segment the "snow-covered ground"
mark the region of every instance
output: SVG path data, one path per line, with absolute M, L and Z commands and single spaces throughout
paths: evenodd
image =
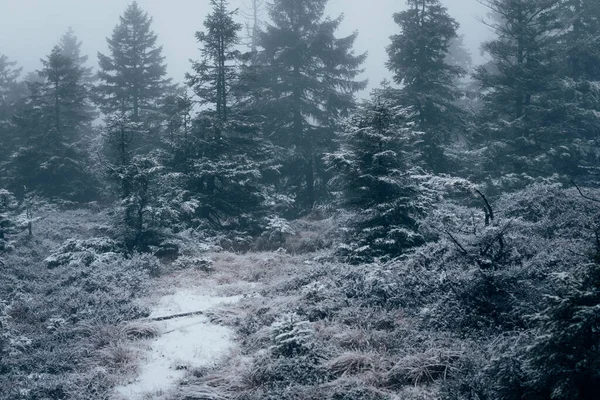
M 186 369 L 211 365 L 235 346 L 233 332 L 229 328 L 211 323 L 206 316 L 200 314 L 152 322 L 159 330 L 159 335 L 149 343 L 145 354 L 141 357 L 138 375 L 126 384 L 115 388 L 115 399 L 142 399 L 145 395 L 165 393 L 184 377 Z M 222 304 L 232 304 L 240 300 L 241 296 L 220 297 L 204 285 L 197 288 L 183 288 L 174 293 L 161 297 L 153 308 L 150 318 L 158 318 L 188 313 L 203 312 Z

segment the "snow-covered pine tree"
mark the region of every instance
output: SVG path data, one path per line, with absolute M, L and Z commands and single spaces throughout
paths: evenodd
M 409 108 L 395 106 L 389 95 L 389 91 L 378 90 L 373 93 L 372 98 L 361 105 L 338 136 L 340 147 L 339 151 L 325 155 L 326 163 L 337 173 L 330 183 L 339 190 L 338 197 L 342 206 L 357 214 L 350 231 L 350 242 L 341 250 L 353 261 L 371 261 L 374 257 L 386 259 L 399 255 L 408 249 L 423 242 L 423 238 L 418 232 L 418 219 L 423 210 L 424 203 L 413 175 L 422 174 L 418 167 L 422 162 L 419 147 L 424 134 L 416 130 L 412 121 L 415 111 Z
M 9 235 L 19 232 L 17 219 L 18 213 L 18 202 L 12 193 L 4 189 L 0 189 L 0 254 L 8 249 L 10 242 Z
M 558 91 L 549 93 L 548 100 L 553 106 L 553 124 L 559 132 L 554 150 L 551 154 L 550 164 L 559 172 L 584 179 L 597 179 L 600 174 L 600 104 L 600 46 L 598 46 L 598 38 L 600 34 L 600 2 L 593 0 L 565 0 L 560 3 L 560 16 L 561 32 L 557 42 L 558 61 L 557 66 L 561 77 L 558 81 Z
M 248 110 L 239 103 L 237 95 L 248 96 L 240 91 L 231 89 L 240 86 L 239 69 L 240 53 L 235 47 L 239 42 L 238 35 L 243 26 L 234 21 L 235 12 L 228 9 L 228 2 L 224 0 L 212 0 L 213 11 L 206 18 L 204 24 L 206 31 L 196 33 L 196 37 L 201 46 L 201 60 L 192 64 L 193 73 L 187 74 L 187 82 L 196 95 L 192 99 L 183 94 L 170 98 L 168 107 L 177 127 L 176 132 L 169 144 L 164 162 L 174 183 L 171 195 L 165 194 L 171 204 L 180 203 L 181 222 L 205 225 L 208 229 L 250 231 L 255 233 L 264 210 L 265 194 L 270 191 L 262 181 L 262 173 L 270 169 L 274 158 L 270 143 L 262 137 L 260 128 L 253 118 L 248 118 Z M 192 117 L 192 104 L 204 106 Z

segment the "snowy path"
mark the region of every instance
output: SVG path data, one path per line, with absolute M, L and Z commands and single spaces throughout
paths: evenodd
M 149 343 L 149 347 L 141 363 L 138 376 L 132 381 L 115 389 L 116 399 L 143 399 L 145 395 L 163 393 L 174 387 L 178 380 L 184 378 L 186 369 L 211 365 L 228 351 L 235 346 L 232 329 L 211 323 L 203 314 L 190 316 L 154 322 L 159 330 L 160 335 Z M 153 309 L 150 318 L 158 318 L 171 315 L 206 311 L 218 305 L 235 303 L 240 300 L 241 296 L 220 297 L 215 295 L 206 295 L 207 287 L 194 289 L 182 289 L 170 295 L 163 296 Z

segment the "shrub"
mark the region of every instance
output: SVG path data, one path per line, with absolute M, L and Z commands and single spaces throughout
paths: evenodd
M 284 315 L 271 326 L 271 338 L 272 343 L 271 351 L 275 356 L 292 357 L 309 354 L 314 348 L 314 331 L 310 322 L 302 319 L 295 313 L 290 313 Z

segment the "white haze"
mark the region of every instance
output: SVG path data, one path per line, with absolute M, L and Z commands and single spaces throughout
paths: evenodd
M 89 65 L 97 65 L 97 52 L 107 52 L 106 39 L 130 1 L 122 0 L 0 0 L 0 54 L 4 54 L 24 68 L 24 73 L 41 68 L 40 59 L 47 55 L 70 25 L 83 43 L 82 52 L 89 56 Z M 390 76 L 384 65 L 387 58 L 385 48 L 389 42 L 389 36 L 398 31 L 391 15 L 406 6 L 404 0 L 330 0 L 328 14 L 335 17 L 343 12 L 345 17 L 338 35 L 346 35 L 357 29 L 359 34 L 355 47 L 357 53 L 368 51 L 369 56 L 365 66 L 364 79 L 369 78 L 370 88 L 378 86 L 381 80 Z M 210 8 L 208 0 L 138 0 L 138 4 L 154 18 L 153 28 L 159 36 L 159 43 L 164 46 L 164 51 L 168 64 L 169 75 L 177 82 L 181 82 L 185 73 L 189 70 L 189 58 L 197 58 L 198 52 L 194 32 L 203 29 L 202 23 Z M 490 36 L 488 29 L 476 19 L 486 14 L 486 9 L 475 0 L 444 0 L 449 12 L 461 25 L 460 33 L 465 35 L 465 41 L 471 50 L 475 62 L 480 62 L 479 45 Z M 231 0 L 232 7 L 244 8 L 244 0 Z

